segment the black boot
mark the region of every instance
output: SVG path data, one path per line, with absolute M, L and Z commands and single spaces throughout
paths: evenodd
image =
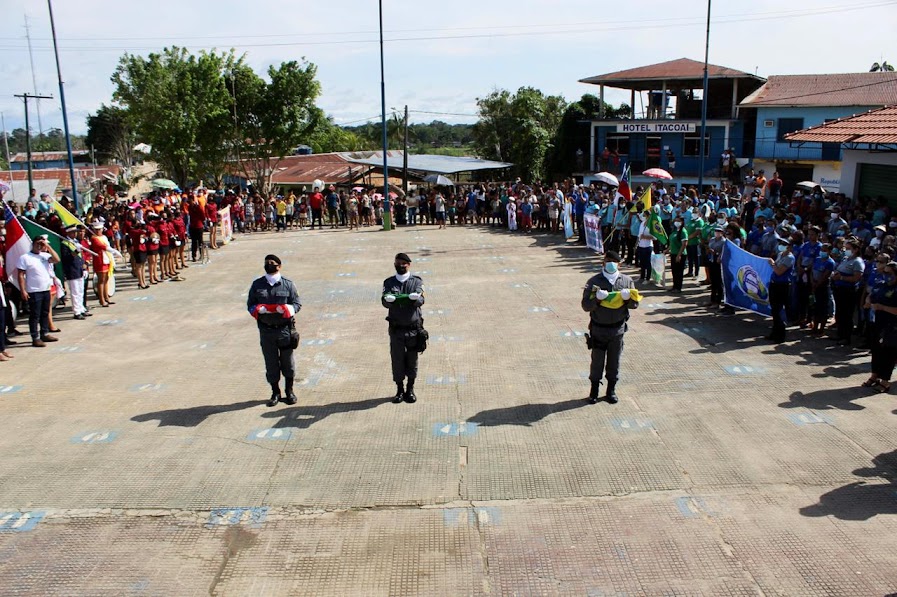
M 588 401 L 591 404 L 596 404 L 599 402 L 600 386 L 600 382 L 593 382 L 591 385 L 591 389 L 589 394 Z
M 272 384 L 272 395 L 266 405 L 269 407 L 273 407 L 277 405 L 281 398 L 281 393 L 278 384 Z
M 416 403 L 417 398 L 414 392 L 414 380 L 409 378 L 407 389 L 405 393 L 404 398 L 405 402 L 410 403 Z
M 397 389 L 396 394 L 393 399 L 392 402 L 397 404 L 403 402 L 405 395 L 405 390 L 402 383 L 397 383 Z
M 289 405 L 294 405 L 299 401 L 293 389 L 294 378 L 290 377 L 285 379 L 285 389 L 286 397 L 285 402 Z
M 618 403 L 619 399 L 615 391 L 616 381 L 608 381 L 607 393 L 605 397 L 608 402 L 612 404 Z

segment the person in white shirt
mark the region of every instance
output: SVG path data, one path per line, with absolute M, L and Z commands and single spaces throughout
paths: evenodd
M 54 265 L 60 261 L 59 255 L 50 246 L 45 234 L 34 239 L 31 251 L 21 256 L 17 264 L 19 286 L 21 291 L 22 299 L 28 301 L 29 307 L 29 326 L 32 339 L 32 345 L 36 347 L 45 347 L 47 342 L 55 342 L 59 339 L 49 335 L 49 314 L 51 306 L 51 295 L 50 290 L 53 284 L 53 279 L 50 273 L 50 266 Z

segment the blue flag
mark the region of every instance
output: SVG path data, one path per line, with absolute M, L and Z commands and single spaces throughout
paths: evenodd
M 721 258 L 724 292 L 724 302 L 734 307 L 749 310 L 771 318 L 771 311 L 768 286 L 772 273 L 772 267 L 766 259 L 754 255 L 740 248 L 732 242 L 727 240 L 723 250 Z

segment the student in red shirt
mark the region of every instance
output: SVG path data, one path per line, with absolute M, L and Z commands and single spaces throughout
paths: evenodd
M 209 223 L 210 233 L 210 245 L 211 249 L 219 249 L 216 238 L 217 234 L 218 210 L 217 205 L 208 197 L 205 209 L 205 215 Z
M 160 245 L 159 250 L 160 260 L 161 278 L 164 279 L 174 276 L 173 269 L 171 265 L 171 235 L 173 232 L 173 227 L 169 221 L 170 213 L 166 208 L 162 214 L 162 219 L 158 223 L 156 227 L 160 238 Z
M 317 219 L 319 225 L 319 229 L 323 229 L 322 210 L 324 198 L 320 191 L 316 188 L 312 194 L 308 197 L 308 202 L 312 212 L 311 229 L 314 230 L 314 224 Z
M 129 235 L 134 267 L 138 281 L 139 288 L 144 289 L 149 287 L 146 283 L 147 242 L 146 228 L 142 221 L 136 221 L 129 229 Z
M 197 250 L 200 250 L 203 240 L 203 236 L 205 217 L 205 211 L 196 197 L 191 197 L 189 207 L 189 226 L 191 242 L 191 251 L 192 261 L 196 262 Z
M 175 253 L 174 262 L 176 268 L 180 269 L 187 268 L 184 255 L 187 235 L 186 232 L 186 225 L 183 216 L 183 212 L 179 210 L 175 210 L 172 222 L 175 232 L 174 242 L 175 248 L 172 253 Z
M 147 217 L 148 218 L 146 230 L 147 234 L 147 249 L 149 277 L 149 283 L 154 285 L 159 282 L 159 278 L 157 274 L 157 267 L 159 260 L 160 247 L 159 220 L 158 215 L 150 211 Z

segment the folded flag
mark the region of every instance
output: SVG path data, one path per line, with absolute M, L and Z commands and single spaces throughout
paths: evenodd
M 615 292 L 610 292 L 608 296 L 600 302 L 600 305 L 607 308 L 616 309 L 623 307 L 626 301 L 623 299 L 620 291 L 613 291 Z M 630 296 L 629 300 L 633 300 L 637 302 L 641 301 L 642 297 L 637 289 L 631 288 L 633 289 L 629 289 Z M 594 291 L 592 295 L 594 297 Z

